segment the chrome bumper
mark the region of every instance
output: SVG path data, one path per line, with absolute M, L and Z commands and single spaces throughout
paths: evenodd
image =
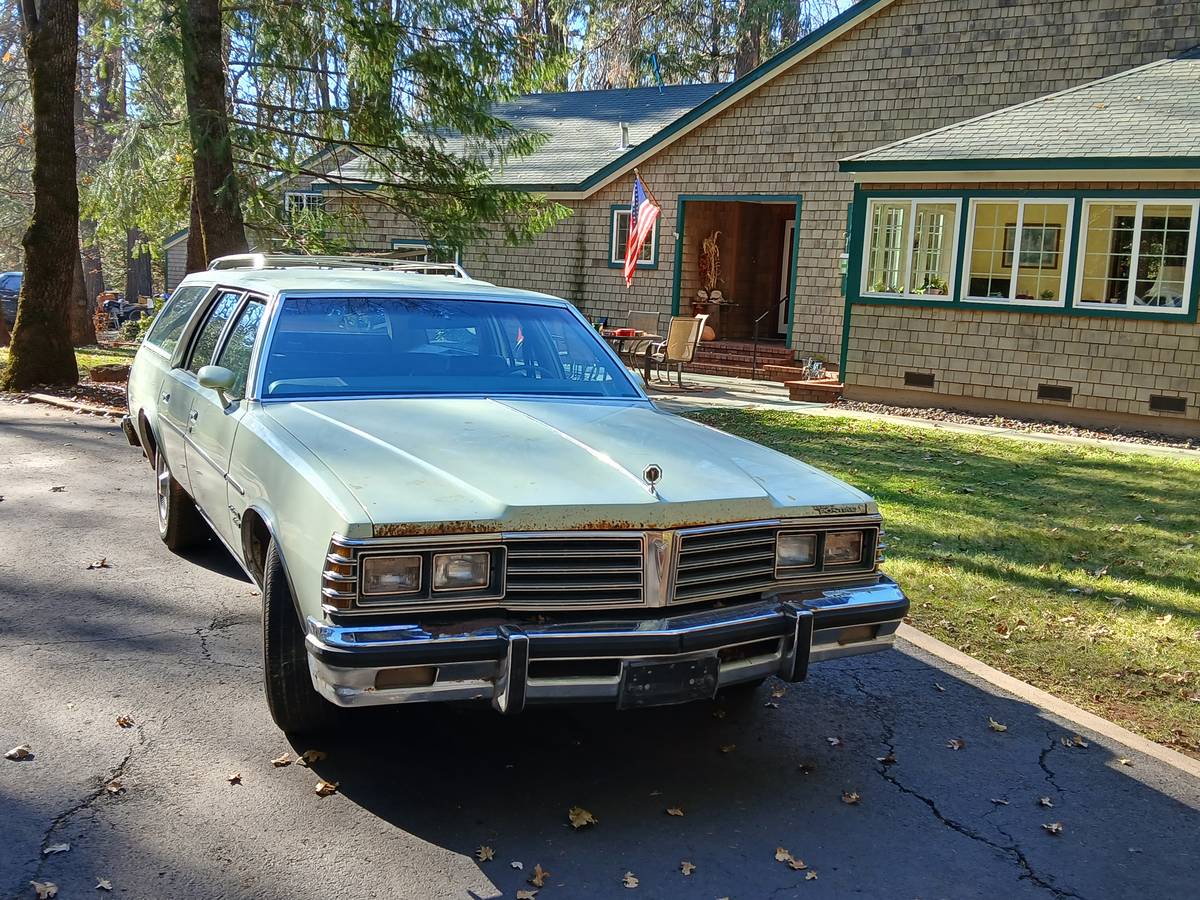
M 497 710 L 511 714 L 537 702 L 619 700 L 625 663 L 631 660 L 673 662 L 716 656 L 718 662 L 716 688 L 776 675 L 788 681 L 803 681 L 809 663 L 889 648 L 909 603 L 896 583 L 882 576 L 868 585 L 799 594 L 780 594 L 736 606 L 651 619 L 529 624 L 493 623 L 431 630 L 416 624 L 335 626 L 310 617 L 307 622 L 309 664 L 314 687 L 331 702 L 346 707 L 443 700 L 490 700 Z

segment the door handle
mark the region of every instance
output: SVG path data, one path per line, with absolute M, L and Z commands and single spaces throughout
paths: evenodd
M 165 403 L 169 401 L 171 396 L 169 392 L 163 392 L 160 396 L 160 400 Z
M 198 411 L 193 410 L 189 413 L 188 420 L 188 426 L 189 432 L 197 421 L 199 416 Z

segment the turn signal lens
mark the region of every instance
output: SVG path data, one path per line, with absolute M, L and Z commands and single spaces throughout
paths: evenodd
M 364 595 L 404 594 L 417 592 L 420 588 L 421 566 L 421 557 L 416 555 L 403 556 L 369 556 L 361 558 L 363 590 Z
M 435 554 L 433 561 L 433 590 L 459 590 L 488 587 L 490 579 L 490 568 L 491 554 L 487 552 Z
M 807 567 L 815 564 L 816 544 L 817 536 L 812 533 L 780 533 L 776 542 L 776 566 L 781 568 L 794 567 Z
M 826 535 L 825 541 L 824 560 L 827 565 L 841 565 L 858 563 L 862 558 L 863 546 L 863 535 L 860 530 L 850 532 L 833 532 Z

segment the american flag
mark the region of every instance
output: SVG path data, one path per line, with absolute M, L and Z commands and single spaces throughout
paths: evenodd
M 630 210 L 630 220 L 624 265 L 624 274 L 627 287 L 631 285 L 634 272 L 643 246 L 652 233 L 654 225 L 660 212 L 659 206 L 650 198 L 639 175 L 635 175 L 635 179 Z

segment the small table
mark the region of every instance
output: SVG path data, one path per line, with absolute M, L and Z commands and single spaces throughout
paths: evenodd
M 645 341 L 645 352 L 643 364 L 644 380 L 647 385 L 650 383 L 651 349 L 654 342 L 662 340 L 662 335 L 637 330 L 634 335 L 616 335 L 614 329 L 603 329 L 600 333 L 604 339 L 610 343 L 619 356 L 624 359 L 626 342 L 632 342 Z M 630 364 L 634 360 L 629 360 Z

